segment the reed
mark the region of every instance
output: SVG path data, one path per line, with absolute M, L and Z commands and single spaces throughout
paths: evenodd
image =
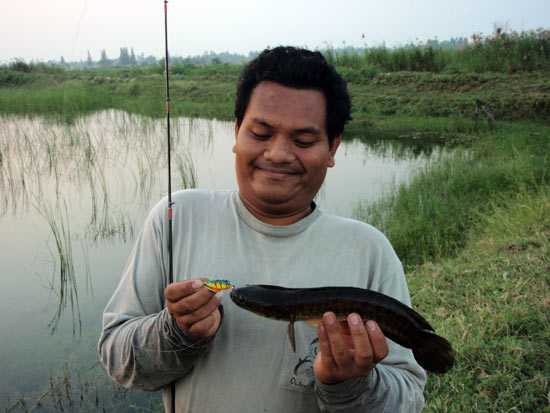
M 72 316 L 72 322 L 73 336 L 77 333 L 81 334 L 81 320 L 76 277 L 73 261 L 72 242 L 68 213 L 67 204 L 64 202 L 64 216 L 61 211 L 56 212 L 44 199 L 35 198 L 34 207 L 39 214 L 44 218 L 51 230 L 55 247 L 51 248 L 48 242 L 48 247 L 55 263 L 54 267 L 52 280 L 50 283 L 50 292 L 58 297 L 57 309 L 48 326 L 53 334 L 56 330 L 62 315 L 66 307 L 69 306 Z M 59 279 L 55 281 L 56 269 L 59 264 Z
M 185 189 L 196 188 L 198 184 L 197 175 L 196 177 L 195 168 L 191 156 L 186 152 L 182 154 L 178 152 L 174 154 L 174 162 L 175 168 L 177 172 L 177 177 L 179 181 L 176 183 L 175 187 L 179 189 Z

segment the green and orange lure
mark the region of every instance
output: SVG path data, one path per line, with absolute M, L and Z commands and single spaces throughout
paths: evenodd
M 211 291 L 216 293 L 220 291 L 227 290 L 233 287 L 233 285 L 227 280 L 218 279 L 216 280 L 212 280 L 205 282 L 204 283 L 205 288 L 209 289 Z

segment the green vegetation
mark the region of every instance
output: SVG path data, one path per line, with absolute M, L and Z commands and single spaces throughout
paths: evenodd
M 381 71 L 390 72 L 407 71 L 461 73 L 484 73 L 488 72 L 503 73 L 529 72 L 536 71 L 550 71 L 550 31 L 541 29 L 527 32 L 507 32 L 497 29 L 493 35 L 485 37 L 481 34 L 475 34 L 471 36 L 471 42 L 466 38 L 458 40 L 453 48 L 439 46 L 437 41 L 429 41 L 424 45 L 408 45 L 398 49 L 390 50 L 385 47 L 365 48 L 359 55 L 356 49 L 345 49 L 342 53 L 329 48 L 325 53 L 329 61 L 337 66 L 350 67 L 356 70 L 361 70 L 372 75 Z
M 466 150 L 427 167 L 418 173 L 406 184 L 394 189 L 374 205 L 360 204 L 356 211 L 357 217 L 368 222 L 381 229 L 388 235 L 398 254 L 408 264 L 420 264 L 427 261 L 454 255 L 463 248 L 467 239 L 467 230 L 480 219 L 480 213 L 490 213 L 494 202 L 498 204 L 505 203 L 504 197 L 512 195 L 524 188 L 530 190 L 550 185 L 549 127 L 519 123 L 502 125 L 498 130 L 481 132 L 475 141 L 471 141 Z
M 136 69 L 132 71 L 118 70 L 74 71 L 51 75 L 0 71 L 0 98 L 0 112 L 5 113 L 32 115 L 46 115 L 60 118 L 70 122 L 79 116 L 89 114 L 98 110 L 113 108 L 137 114 L 154 117 L 165 117 L 165 80 L 161 73 Z M 192 73 L 198 68 L 186 68 L 190 74 L 185 77 L 173 76 L 171 86 L 172 112 L 173 116 L 182 116 L 230 119 L 233 111 L 233 101 L 237 76 L 235 67 L 228 66 L 227 73 L 220 74 L 206 70 L 202 73 Z
M 352 129 L 363 129 L 364 124 L 386 116 L 473 118 L 475 100 L 490 106 L 490 112 L 495 119 L 515 121 L 524 120 L 548 123 L 550 118 L 550 87 L 548 81 L 550 66 L 550 31 L 540 30 L 535 32 L 511 33 L 498 33 L 486 38 L 474 34 L 472 43 L 463 42 L 454 48 L 431 47 L 433 45 L 412 45 L 393 50 L 382 48 L 364 49 L 361 54 L 330 49 L 323 52 L 342 74 L 348 83 L 354 101 Z M 164 116 L 165 89 L 163 76 L 164 66 L 162 61 L 146 66 L 129 66 L 118 69 L 106 68 L 65 70 L 61 67 L 16 61 L 0 69 L 0 112 L 33 115 L 56 115 L 71 121 L 74 117 L 102 109 L 115 108 L 138 114 L 156 117 Z M 171 65 L 172 115 L 232 120 L 235 87 L 242 64 L 187 64 L 180 58 Z
M 437 332 L 450 340 L 457 354 L 457 365 L 445 376 L 429 375 L 425 395 L 427 412 L 550 411 L 549 388 L 550 367 L 546 361 L 550 358 L 550 205 L 550 127 L 526 123 L 504 123 L 495 130 L 484 129 L 475 134 L 463 132 L 461 136 L 470 136 L 467 147 L 456 155 L 430 165 L 412 177 L 409 183 L 396 188 L 375 205 L 361 204 L 356 211 L 357 216 L 384 230 L 406 265 L 413 306 L 422 314 L 426 314 Z M 442 130 L 446 120 L 441 118 L 438 128 Z M 415 124 L 414 120 L 404 123 Z
M 451 340 L 457 354 L 457 365 L 445 376 L 430 375 L 425 392 L 426 412 L 546 412 L 550 411 L 549 389 L 550 381 L 550 299 L 550 192 L 547 186 L 532 190 L 523 189 L 507 197 L 506 204 L 493 209 L 491 213 L 481 214 L 477 224 L 470 227 L 466 245 L 456 257 L 423 264 L 407 274 L 414 307 L 429 318 L 437 332 Z

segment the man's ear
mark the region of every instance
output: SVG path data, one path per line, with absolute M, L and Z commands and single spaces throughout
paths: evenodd
M 341 142 L 341 135 L 338 135 L 333 139 L 331 147 L 329 149 L 329 158 L 327 163 L 327 167 L 334 167 L 335 163 L 335 159 L 334 158 L 337 150 Z
M 235 141 L 236 143 L 238 133 L 239 129 L 238 120 L 235 120 Z M 235 150 L 236 144 L 235 142 L 235 144 L 232 149 L 233 153 L 236 153 L 236 148 Z

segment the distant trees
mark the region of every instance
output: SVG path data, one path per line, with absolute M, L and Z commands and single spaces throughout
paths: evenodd
M 133 49 L 132 47 L 130 54 L 127 47 L 121 47 L 120 50 L 120 55 L 118 60 L 118 64 L 121 66 L 126 66 L 133 65 L 137 64 L 137 60 Z
M 128 48 L 127 47 L 124 47 L 120 48 L 120 55 L 118 61 L 119 64 L 123 66 L 128 66 L 130 63 L 130 56 L 128 52 Z
M 87 49 L 85 58 L 78 61 L 69 61 L 63 56 L 57 59 L 43 63 L 49 66 L 65 69 L 108 68 L 126 67 L 137 66 L 142 67 L 157 66 L 160 64 L 164 69 L 164 57 L 159 58 L 152 55 L 147 56 L 143 53 L 136 54 L 133 47 L 119 47 L 119 57 L 109 58 L 105 49 L 100 50 L 100 55 L 97 61 L 93 59 L 91 52 Z M 200 65 L 207 64 L 220 65 L 230 63 L 241 63 L 246 62 L 258 55 L 258 52 L 251 52 L 247 55 L 235 54 L 227 52 L 217 53 L 213 51 L 207 51 L 200 55 L 183 57 L 179 56 L 170 56 L 170 63 L 183 65 L 188 64 Z M 14 63 L 10 64 L 10 68 L 16 71 L 22 71 L 30 68 L 22 59 L 15 59 Z
M 107 57 L 105 49 L 101 50 L 101 57 L 99 63 L 100 65 L 105 66 L 109 63 L 109 61 Z
M 135 49 L 131 48 L 130 59 L 130 65 L 133 65 L 137 64 L 136 56 L 135 55 L 134 50 Z

